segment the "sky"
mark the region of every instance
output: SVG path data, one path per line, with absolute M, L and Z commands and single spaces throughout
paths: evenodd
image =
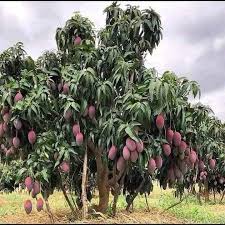
M 169 70 L 174 72 L 179 76 L 184 76 L 189 79 L 197 81 L 200 85 L 202 95 L 200 101 L 204 104 L 210 106 L 218 118 L 225 122 L 225 82 L 224 78 L 225 66 L 225 27 L 223 22 L 225 15 L 225 2 L 221 1 L 135 1 L 120 1 L 121 7 L 125 7 L 128 4 L 139 6 L 142 9 L 152 7 L 161 17 L 163 32 L 163 38 L 158 47 L 154 51 L 152 55 L 148 55 L 145 62 L 147 67 L 155 67 L 159 73 Z M 44 50 L 51 50 L 56 49 L 55 36 L 56 28 L 64 26 L 66 20 L 70 18 L 75 11 L 80 11 L 82 15 L 88 17 L 95 25 L 97 29 L 103 27 L 105 23 L 105 15 L 102 11 L 113 1 L 26 1 L 0 1 L 0 14 L 1 18 L 0 23 L 1 30 L 0 41 L 0 52 L 20 41 L 24 43 L 25 51 L 35 59 L 42 54 Z

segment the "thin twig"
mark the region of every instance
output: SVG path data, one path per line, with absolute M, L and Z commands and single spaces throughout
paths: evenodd
M 103 213 L 99 212 L 98 212 L 94 209 L 92 209 L 92 211 L 91 215 L 94 216 L 100 216 L 105 219 L 107 219 L 107 218 Z
M 85 153 L 83 166 L 82 181 L 82 206 L 83 204 L 82 211 L 82 218 L 85 219 L 87 218 L 88 214 L 87 196 L 86 186 L 87 180 L 87 145 L 85 148 Z
M 225 191 L 223 191 L 222 197 L 220 201 L 221 204 L 224 197 L 225 193 Z
M 146 192 L 145 195 L 145 199 L 148 211 L 150 212 L 150 210 L 147 197 Z
M 47 212 L 51 221 L 52 224 L 54 224 L 54 218 L 52 212 L 51 212 L 49 204 L 47 199 L 46 198 L 45 202 L 47 210 Z
M 137 223 L 138 223 L 140 222 L 135 219 L 125 214 L 121 213 L 120 214 L 128 218 L 129 219 L 133 220 L 134 221 Z
M 77 215 L 77 213 L 75 209 L 71 203 L 68 197 L 62 182 L 62 179 L 60 174 L 58 174 L 60 179 L 60 183 L 59 183 L 64 196 L 73 214 L 74 212 L 75 214 L 76 217 Z
M 161 213 L 163 213 L 172 208 L 178 205 L 184 201 L 189 195 L 190 194 L 187 195 L 180 201 L 172 205 L 166 209 Z

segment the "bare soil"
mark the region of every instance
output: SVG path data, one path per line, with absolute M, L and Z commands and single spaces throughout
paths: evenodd
M 71 217 L 70 211 L 64 210 L 58 210 L 54 213 L 53 213 L 56 224 L 60 223 L 83 224 L 141 224 L 168 224 L 166 223 L 173 224 L 183 224 L 188 222 L 181 220 L 171 214 L 167 212 L 162 214 L 162 211 L 152 208 L 150 212 L 142 210 L 135 210 L 135 212 L 131 213 L 125 211 L 121 211 L 113 218 L 109 216 L 90 216 L 90 218 L 86 220 L 77 220 Z M 0 223 L 15 224 L 31 224 L 29 223 L 38 224 L 50 224 L 51 222 L 48 215 L 46 211 L 43 211 L 39 213 L 33 212 L 29 215 L 22 213 L 17 213 L 14 215 L 9 215 L 5 216 L 0 219 Z

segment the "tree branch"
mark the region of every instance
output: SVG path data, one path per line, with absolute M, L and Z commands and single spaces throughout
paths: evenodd
M 83 166 L 82 183 L 82 202 L 83 206 L 82 215 L 83 219 L 86 219 L 88 214 L 87 196 L 86 188 L 87 180 L 87 145 L 85 148 L 85 153 Z
M 87 142 L 87 145 L 90 150 L 95 154 L 96 154 L 96 151 L 94 143 L 89 139 Z
M 126 210 L 128 211 L 131 205 L 136 197 L 143 186 L 145 181 L 145 177 L 143 177 L 143 179 L 139 186 L 138 187 L 134 195 L 133 195 L 131 199 L 129 199 L 129 201 L 127 205 Z
M 172 205 L 166 209 L 161 213 L 163 213 L 168 210 L 176 206 L 184 201 L 190 194 L 190 193 L 186 195 L 183 199 L 176 203 Z
M 147 197 L 146 193 L 144 193 L 145 195 L 145 199 L 148 211 L 150 212 L 150 210 Z

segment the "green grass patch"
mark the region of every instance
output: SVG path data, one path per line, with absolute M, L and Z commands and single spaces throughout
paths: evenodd
M 178 218 L 182 219 L 187 220 L 191 223 L 218 223 L 225 224 L 225 205 L 213 204 L 212 202 L 204 203 L 200 205 L 196 197 L 192 196 L 188 196 L 184 201 L 170 209 L 167 211 L 174 215 Z M 152 193 L 148 197 L 148 201 L 150 209 L 153 208 L 164 210 L 178 202 L 179 202 L 179 199 L 174 197 L 173 190 L 165 190 L 167 191 L 161 190 L 156 184 Z M 147 208 L 145 199 L 143 194 L 143 196 L 137 196 L 134 202 L 134 209 L 140 209 Z M 125 198 L 121 195 L 118 201 L 118 208 L 123 209 L 127 206 L 126 205 Z M 223 206 L 219 211 L 218 206 Z
M 203 205 L 200 205 L 196 197 L 190 196 L 179 204 L 168 210 L 168 212 L 172 214 L 178 218 L 182 219 L 191 223 L 218 223 L 225 224 L 225 205 L 219 204 L 213 204 L 213 202 L 205 203 L 202 201 Z M 4 194 L 0 196 L 0 216 L 13 215 L 24 212 L 23 206 L 23 202 L 28 199 L 32 200 L 33 205 L 33 209 L 36 210 L 36 200 L 31 198 L 27 193 L 12 193 L 8 194 Z M 179 201 L 179 199 L 174 197 L 173 190 L 161 190 L 157 184 L 156 184 L 152 193 L 148 197 L 148 201 L 150 209 L 153 208 L 163 210 L 169 207 Z M 69 209 L 68 205 L 64 198 L 63 194 L 60 192 L 54 192 L 54 194 L 50 196 L 49 201 L 50 206 L 53 212 L 57 210 Z M 144 195 L 137 197 L 134 202 L 134 210 L 142 209 L 147 208 L 145 199 Z M 118 203 L 117 207 L 118 211 L 125 209 L 127 204 L 124 196 L 119 196 Z M 98 199 L 94 197 L 92 203 L 96 204 L 98 203 Z M 110 196 L 110 203 L 112 203 L 112 196 Z M 111 209 L 108 210 L 111 212 Z

